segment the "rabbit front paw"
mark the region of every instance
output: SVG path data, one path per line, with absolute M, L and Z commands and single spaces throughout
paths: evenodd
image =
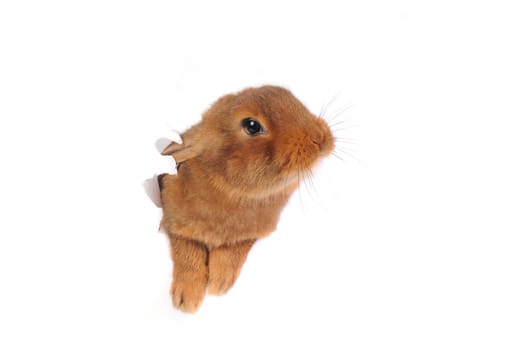
M 226 293 L 232 286 L 237 279 L 240 273 L 249 251 L 254 243 L 254 240 L 251 240 L 232 245 L 227 245 L 212 249 L 209 253 L 209 259 L 208 263 L 209 267 L 209 280 L 208 293 L 214 295 L 220 295 Z
M 174 279 L 171 288 L 171 295 L 174 306 L 185 312 L 194 313 L 199 309 L 205 296 L 206 290 L 206 280 L 199 279 L 195 279 L 183 281 Z
M 208 278 L 207 267 L 207 250 L 202 244 L 175 236 L 169 236 L 171 244 L 171 251 L 174 263 L 173 270 L 173 278 L 170 292 L 174 306 L 184 311 L 193 313 L 198 310 L 205 296 Z

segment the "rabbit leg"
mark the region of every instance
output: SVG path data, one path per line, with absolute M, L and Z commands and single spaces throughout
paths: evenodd
M 174 265 L 173 268 L 173 279 L 171 287 L 171 294 L 174 305 L 184 311 L 189 312 L 196 312 L 199 308 L 205 296 L 208 277 L 207 264 L 207 248 L 201 243 L 181 238 L 174 236 L 170 236 L 171 252 Z
M 209 250 L 209 281 L 208 292 L 209 294 L 220 295 L 226 293 L 232 286 L 239 275 L 248 253 L 256 240 L 249 240 L 240 243 L 229 245 L 225 245 Z

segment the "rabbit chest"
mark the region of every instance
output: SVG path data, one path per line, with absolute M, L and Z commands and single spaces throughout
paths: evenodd
M 161 194 L 163 205 L 163 218 L 161 224 L 161 229 L 170 235 L 175 235 L 204 243 L 209 247 L 215 247 L 265 237 L 275 230 L 282 210 L 288 200 L 293 188 L 285 192 L 276 194 L 263 198 L 241 198 L 237 196 L 232 196 L 227 192 L 217 188 L 212 184 L 202 179 L 197 179 L 183 172 L 177 175 L 166 175 L 160 180 Z

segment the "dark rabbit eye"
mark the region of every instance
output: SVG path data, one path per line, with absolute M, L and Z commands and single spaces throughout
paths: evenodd
M 242 124 L 241 124 L 245 131 L 248 135 L 253 136 L 263 133 L 263 128 L 261 124 L 256 120 L 251 118 L 246 118 L 242 120 Z

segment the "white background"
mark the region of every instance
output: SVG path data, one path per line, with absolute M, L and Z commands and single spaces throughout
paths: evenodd
M 254 2 L 244 1 L 3 1 L 0 5 L 0 205 L 0 349 L 116 349 L 121 348 L 166 349 L 218 348 L 235 349 L 317 348 L 332 349 L 527 349 L 527 127 L 527 13 L 520 1 L 279 1 Z M 181 130 L 198 121 L 202 111 L 220 95 L 265 82 L 289 87 L 315 113 L 337 95 L 326 116 L 352 105 L 337 118 L 336 134 L 359 145 L 341 145 L 345 161 L 332 157 L 322 164 L 312 187 L 302 187 L 284 212 L 277 232 L 255 246 L 235 287 L 224 297 L 208 297 L 197 315 L 185 315 L 172 308 L 169 297 L 171 266 L 165 236 L 156 232 L 160 213 L 143 192 L 142 181 L 168 167 L 153 145 L 169 126 Z

